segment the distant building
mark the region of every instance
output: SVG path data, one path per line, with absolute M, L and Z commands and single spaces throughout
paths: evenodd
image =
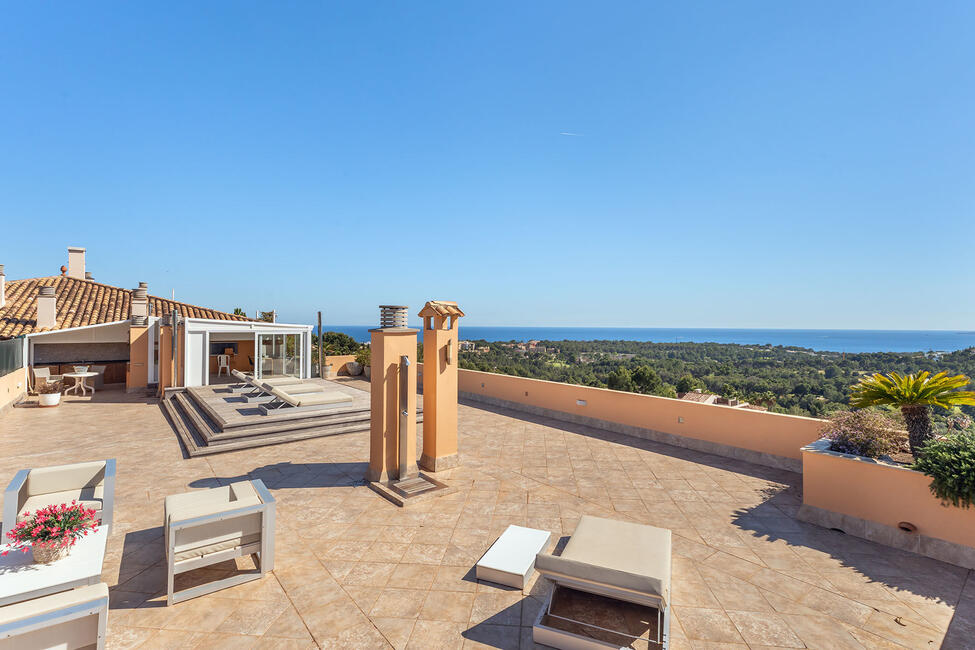
M 476 344 L 472 341 L 467 341 L 461 340 L 463 341 L 459 341 L 459 349 L 462 351 L 472 351 L 476 350 Z
M 678 394 L 678 399 L 705 404 L 714 404 L 718 399 L 718 395 L 706 393 L 699 389 L 695 389 L 694 391 Z

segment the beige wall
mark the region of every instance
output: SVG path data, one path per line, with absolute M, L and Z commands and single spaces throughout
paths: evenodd
M 931 479 L 924 474 L 902 467 L 894 467 L 869 460 L 820 452 L 803 452 L 803 500 L 804 504 L 878 523 L 896 528 L 901 521 L 916 525 L 918 534 L 968 546 L 975 546 L 975 508 L 945 507 L 929 490 Z
M 149 359 L 148 343 L 150 338 L 148 328 L 131 326 L 129 333 L 130 342 L 129 349 L 129 361 L 126 376 L 126 391 L 132 391 L 142 389 L 148 385 Z
M 667 398 L 467 370 L 459 370 L 459 391 L 571 414 L 749 450 L 796 460 L 800 459 L 800 448 L 820 438 L 821 420 L 717 405 L 702 404 Z M 577 400 L 585 400 L 585 405 L 578 405 Z
M 231 343 L 237 342 L 238 351 L 236 355 L 231 355 L 231 368 L 243 372 L 252 372 L 254 369 L 249 359 L 256 359 L 254 354 L 255 346 L 253 337 L 248 339 L 232 341 L 210 341 L 214 343 L 222 342 Z M 217 355 L 209 355 L 209 372 L 212 377 L 216 377 L 218 372 Z
M 355 355 L 326 355 L 327 363 L 332 365 L 333 373 L 335 375 L 348 375 L 349 373 L 347 367 L 348 363 L 355 361 Z M 316 362 L 313 359 L 313 372 L 317 372 Z M 313 358 L 317 358 L 313 349 Z
M 26 393 L 26 387 L 27 389 L 25 369 L 21 368 L 0 377 L 0 412 L 11 405 Z

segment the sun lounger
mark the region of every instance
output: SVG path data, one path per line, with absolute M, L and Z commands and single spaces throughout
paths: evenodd
M 312 393 L 294 394 L 283 388 L 273 387 L 270 391 L 275 399 L 259 407 L 264 414 L 282 410 L 286 410 L 290 412 L 318 410 L 337 407 L 336 405 L 352 401 L 352 397 L 340 391 L 321 391 Z
M 301 395 L 313 393 L 326 392 L 326 387 L 320 384 L 314 383 L 298 383 L 282 385 L 272 385 L 265 383 L 259 383 L 257 387 L 251 392 L 244 395 L 244 399 L 249 403 L 267 403 L 277 398 L 270 392 L 274 389 L 279 389 L 291 395 Z
M 253 388 L 251 382 L 252 376 L 235 369 L 231 370 L 231 375 L 237 379 L 239 383 L 230 385 L 227 388 L 232 392 L 239 392 L 249 390 Z
M 671 556 L 671 531 L 650 526 L 595 517 L 587 515 L 582 517 L 560 557 L 539 552 L 536 557 L 535 569 L 556 584 L 533 627 L 534 642 L 558 648 L 619 648 L 640 640 L 665 648 L 669 645 Z M 607 621 L 613 621 L 612 629 Z

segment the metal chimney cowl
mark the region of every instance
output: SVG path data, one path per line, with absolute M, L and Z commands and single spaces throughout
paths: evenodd
M 396 305 L 380 305 L 380 328 L 404 328 L 408 327 L 408 306 Z

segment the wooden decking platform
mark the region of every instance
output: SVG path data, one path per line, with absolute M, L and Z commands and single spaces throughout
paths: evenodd
M 190 457 L 219 453 L 319 437 L 370 430 L 370 393 L 341 382 L 316 380 L 328 385 L 328 389 L 347 394 L 351 400 L 326 408 L 309 411 L 282 409 L 265 415 L 257 407 L 223 386 L 192 387 L 173 394 L 161 403 L 164 411 Z M 422 422 L 422 407 L 418 404 L 417 420 Z

